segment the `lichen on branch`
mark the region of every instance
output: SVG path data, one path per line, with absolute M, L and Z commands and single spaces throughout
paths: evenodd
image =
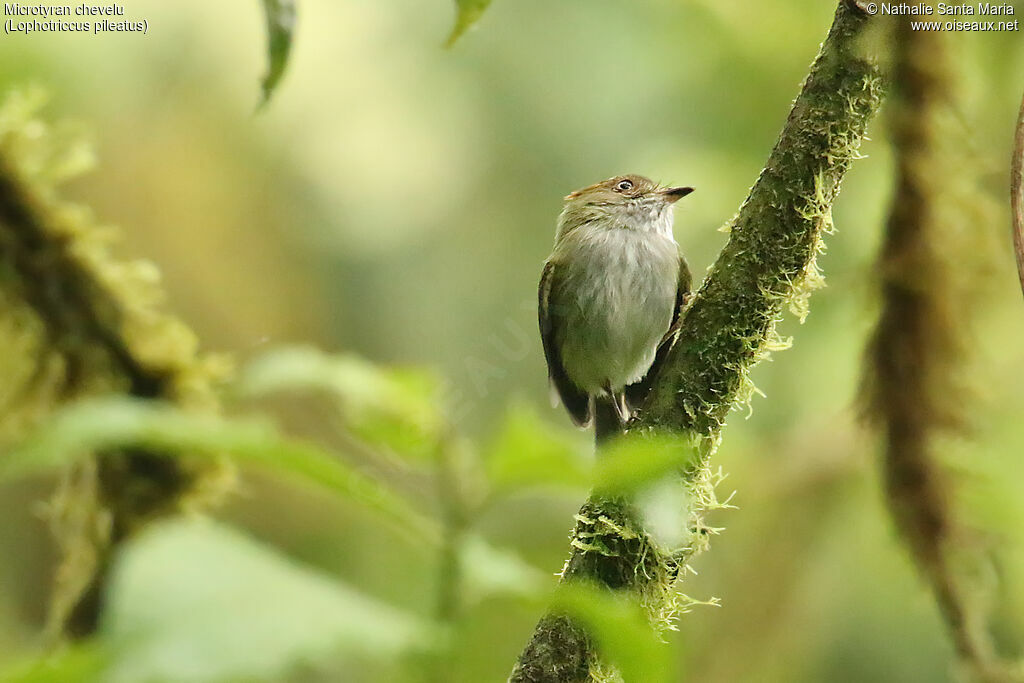
M 806 314 L 806 297 L 821 281 L 815 261 L 823 246 L 823 236 L 832 229 L 831 208 L 845 174 L 856 157 L 868 124 L 882 100 L 883 84 L 880 72 L 867 53 L 869 16 L 852 0 L 841 1 L 833 23 L 765 167 L 730 226 L 730 238 L 702 286 L 684 313 L 678 339 L 640 414 L 629 427 L 632 432 L 669 432 L 703 442 L 702 456 L 683 473 L 683 485 L 689 489 L 689 541 L 678 548 L 662 547 L 646 533 L 636 510 L 626 501 L 591 497 L 578 516 L 563 582 L 586 580 L 634 595 L 646 608 L 653 624 L 669 626 L 676 607 L 676 583 L 688 559 L 705 548 L 712 529 L 703 521 L 708 511 L 718 506 L 708 462 L 729 412 L 748 398 L 753 388 L 748 376 L 752 367 L 780 344 L 774 328 L 787 304 L 801 316 Z M 616 679 L 584 631 L 563 613 L 544 615 L 517 663 L 510 681 L 555 683 Z M 602 545 L 592 542 L 597 532 Z M 615 552 L 601 552 L 611 545 Z

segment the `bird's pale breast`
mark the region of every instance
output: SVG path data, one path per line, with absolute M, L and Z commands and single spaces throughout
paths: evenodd
M 561 265 L 562 276 L 552 292 L 551 305 L 558 308 L 559 328 L 555 330 L 566 374 L 575 384 L 588 393 L 595 394 L 609 386 L 615 391 L 642 378 L 650 367 L 660 342 L 670 326 L 675 306 L 679 272 L 679 257 L 676 243 L 669 237 L 648 231 L 624 229 L 576 231 L 557 246 L 553 259 Z

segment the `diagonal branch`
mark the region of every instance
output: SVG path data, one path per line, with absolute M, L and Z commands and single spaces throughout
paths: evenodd
M 684 474 L 684 485 L 690 490 L 690 541 L 682 548 L 661 548 L 643 529 L 638 513 L 628 501 L 591 496 L 578 515 L 563 581 L 592 581 L 636 595 L 656 625 L 667 627 L 678 608 L 674 586 L 681 565 L 705 547 L 711 530 L 703 523 L 704 514 L 716 505 L 708 462 L 728 413 L 751 394 L 750 369 L 778 344 L 774 328 L 785 304 L 804 315 L 807 296 L 821 281 L 814 261 L 831 226 L 831 206 L 883 95 L 879 69 L 865 57 L 868 16 L 854 0 L 841 1 L 834 22 L 765 167 L 731 226 L 731 238 L 684 316 L 678 340 L 632 431 L 664 430 L 700 439 L 705 446 L 698 461 Z M 509 679 L 514 682 L 577 682 L 605 679 L 607 669 L 584 631 L 564 614 L 552 613 L 542 618 Z

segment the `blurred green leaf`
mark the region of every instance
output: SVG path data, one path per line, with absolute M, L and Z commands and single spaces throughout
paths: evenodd
M 667 683 L 678 679 L 674 674 L 674 659 L 672 650 L 661 638 L 652 625 L 640 604 L 628 595 L 616 594 L 605 588 L 577 583 L 561 585 L 555 594 L 553 607 L 577 621 L 598 644 L 598 650 L 620 671 L 624 683 Z
M 0 681 L 7 683 L 67 683 L 68 681 L 85 682 L 96 680 L 109 664 L 110 659 L 109 652 L 94 643 L 74 646 L 58 653 L 40 658 L 0 673 Z
M 461 547 L 461 563 L 465 573 L 464 598 L 470 601 L 479 600 L 492 595 L 512 595 L 528 599 L 538 598 L 551 584 L 550 575 L 527 563 L 515 553 L 494 547 L 478 536 L 470 535 L 464 541 Z
M 597 462 L 594 478 L 594 488 L 606 495 L 628 495 L 656 482 L 672 472 L 680 472 L 688 466 L 696 464 L 697 450 L 694 441 L 680 436 L 663 434 L 653 435 L 630 433 L 614 440 L 604 447 Z
M 499 433 L 487 450 L 487 472 L 494 491 L 500 494 L 530 487 L 548 487 L 593 488 L 606 495 L 630 495 L 674 472 L 696 463 L 697 451 L 693 441 L 679 436 L 629 433 L 604 446 L 596 461 L 582 452 L 577 443 L 564 432 L 552 428 L 527 406 L 513 405 Z
M 262 97 L 261 106 L 268 102 L 284 73 L 290 53 L 296 17 L 295 0 L 262 0 L 266 20 L 267 34 L 268 69 L 262 80 Z
M 402 499 L 375 481 L 353 469 L 337 458 L 310 444 L 284 438 L 268 422 L 251 420 L 229 420 L 209 415 L 187 413 L 169 404 L 128 398 L 105 398 L 78 402 L 61 409 L 38 427 L 14 450 L 0 457 L 0 480 L 54 468 L 91 453 L 101 453 L 127 446 L 141 447 L 168 454 L 216 456 L 230 454 L 236 460 L 250 462 L 302 478 L 332 490 L 397 522 L 400 528 L 419 534 L 434 534 L 434 526 Z
M 522 404 L 514 404 L 510 409 L 498 434 L 487 450 L 486 465 L 490 483 L 496 492 L 501 493 L 527 487 L 558 486 L 586 489 L 590 483 L 590 465 L 578 445 L 562 431 L 556 430 L 540 419 L 534 410 Z
M 478 21 L 492 0 L 456 0 L 457 15 L 454 27 L 447 41 L 447 46 L 450 47 L 474 24 Z
M 157 680 L 183 682 L 238 680 L 279 680 L 292 667 L 354 654 L 387 657 L 428 645 L 427 628 L 415 618 L 301 566 L 233 530 L 208 521 L 181 520 L 155 525 L 130 545 L 114 567 L 100 634 L 118 654 L 106 678 L 113 683 Z
M 353 355 L 329 355 L 313 348 L 298 347 L 270 352 L 256 359 L 246 367 L 237 385 L 237 390 L 242 396 L 252 397 L 285 391 L 320 391 L 337 398 L 348 429 L 368 443 L 385 446 L 399 453 L 416 458 L 433 457 L 444 423 L 440 408 L 438 382 L 430 373 L 409 369 L 384 369 Z

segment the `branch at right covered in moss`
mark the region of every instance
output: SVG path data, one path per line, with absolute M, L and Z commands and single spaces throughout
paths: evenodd
M 957 156 L 959 124 L 955 106 L 956 85 L 946 34 L 913 30 L 908 19 L 896 24 L 894 39 L 893 94 L 890 113 L 892 142 L 896 160 L 896 184 L 878 264 L 881 287 L 881 312 L 866 353 L 863 398 L 867 417 L 880 430 L 883 440 L 883 472 L 886 496 L 894 522 L 934 595 L 957 652 L 972 679 L 984 681 L 1024 680 L 999 661 L 987 628 L 985 591 L 975 580 L 983 571 L 964 571 L 968 566 L 986 562 L 968 530 L 959 525 L 953 510 L 951 481 L 939 462 L 937 443 L 942 436 L 963 431 L 967 392 L 962 381 L 962 360 L 968 347 L 963 332 L 971 305 L 962 291 L 962 249 L 955 243 L 962 224 L 970 220 L 965 193 L 957 192 L 949 178 L 963 182 L 965 165 Z
M 0 443 L 11 440 L 64 401 L 85 396 L 122 392 L 136 397 L 168 399 L 190 409 L 209 411 L 218 407 L 211 386 L 211 365 L 196 358 L 196 337 L 182 323 L 155 310 L 160 293 L 150 264 L 118 262 L 108 254 L 109 229 L 97 225 L 87 210 L 58 199 L 57 185 L 89 164 L 90 153 L 66 128 L 51 126 L 36 115 L 45 98 L 37 90 L 9 94 L 0 108 L 0 339 L 11 352 L 8 362 L 19 371 L 6 373 L 0 385 Z M 89 635 L 97 626 L 107 567 L 114 547 L 150 519 L 172 512 L 219 487 L 221 467 L 137 450 L 107 455 L 69 472 L 51 506 L 51 520 L 63 554 L 51 610 L 51 631 L 73 637 Z

